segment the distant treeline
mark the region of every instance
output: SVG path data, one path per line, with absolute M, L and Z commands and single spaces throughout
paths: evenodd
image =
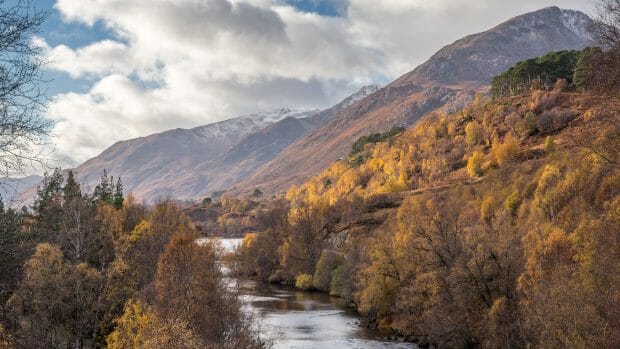
M 604 75 L 616 76 L 612 74 L 602 73 L 603 67 L 614 67 L 613 60 L 618 57 L 617 52 L 604 52 L 598 48 L 587 48 L 580 51 L 575 50 L 552 52 L 540 57 L 519 62 L 502 74 L 493 79 L 490 93 L 494 97 L 507 97 L 522 94 L 533 88 L 548 90 L 552 88 L 558 80 L 564 80 L 569 87 L 579 90 L 585 90 L 601 85 L 608 86 L 616 80 L 604 82 Z

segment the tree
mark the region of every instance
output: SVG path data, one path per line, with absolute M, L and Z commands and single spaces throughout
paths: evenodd
M 122 208 L 123 206 L 124 199 L 123 194 L 123 185 L 120 177 L 119 177 L 116 182 L 114 187 L 113 194 L 112 204 L 117 210 Z
M 479 151 L 475 151 L 468 160 L 467 163 L 467 168 L 468 174 L 472 177 L 477 177 L 482 175 L 482 163 L 484 160 L 484 155 Z
M 37 9 L 34 2 L 30 0 L 14 1 L 0 0 L 0 177 L 5 177 L 17 174 L 22 174 L 26 165 L 37 163 L 43 164 L 45 159 L 40 146 L 45 143 L 45 139 L 49 134 L 51 123 L 41 115 L 46 105 L 46 98 L 41 88 L 43 80 L 41 67 L 45 64 L 45 59 L 41 55 L 41 48 L 35 44 L 34 38 L 39 31 L 48 14 Z
M 479 127 L 476 123 L 471 122 L 466 125 L 465 130 L 466 135 L 465 137 L 467 144 L 472 146 L 477 144 L 478 143 L 481 136 L 480 128 Z
M 8 304 L 20 325 L 20 339 L 26 347 L 66 347 L 70 344 L 77 348 L 83 348 L 85 339 L 92 338 L 93 332 L 97 325 L 97 314 L 99 310 L 98 296 L 102 288 L 102 278 L 98 272 L 84 264 L 74 265 L 67 263 L 58 247 L 44 243 L 38 245 L 32 258 L 26 263 L 24 280 L 20 287 L 9 300 Z
M 161 319 L 151 306 L 139 300 L 129 300 L 125 306 L 123 315 L 115 321 L 117 325 L 115 329 L 107 338 L 108 347 L 112 349 L 139 348 L 149 349 L 166 348 L 193 349 L 203 348 L 204 344 L 193 332 L 184 320 L 166 321 Z
M 24 219 L 23 215 L 9 208 L 5 210 L 3 203 L 0 200 L 0 313 L 7 314 L 2 308 L 6 300 L 17 287 L 22 277 L 22 273 L 24 264 L 34 250 L 34 237 L 30 234 L 22 232 L 21 229 Z M 0 322 L 4 316 L 0 315 Z
M 55 169 L 52 174 L 46 174 L 42 183 L 37 189 L 37 197 L 34 204 L 33 209 L 35 217 L 35 227 L 38 237 L 45 241 L 56 243 L 58 240 L 58 231 L 60 230 L 62 214 L 62 189 L 63 177 L 59 169 Z
M 333 277 L 334 270 L 338 268 L 344 262 L 343 257 L 337 254 L 337 252 L 330 250 L 324 250 L 321 255 L 317 263 L 313 277 L 313 285 L 315 289 L 320 290 L 326 292 L 330 291 L 330 288 Z
M 252 194 L 252 198 L 253 197 L 257 200 L 261 198 L 263 194 L 263 192 L 258 188 L 256 188 Z
M 69 202 L 77 198 L 81 198 L 82 194 L 81 191 L 80 186 L 75 179 L 73 171 L 69 171 L 67 175 L 66 181 L 63 190 L 63 197 L 65 202 Z
M 173 235 L 169 243 L 159 259 L 155 281 L 156 295 L 156 309 L 163 318 L 184 321 L 187 325 L 203 342 L 214 346 L 226 348 L 235 348 L 240 347 L 249 348 L 260 347 L 259 343 L 253 339 L 247 319 L 241 310 L 241 304 L 236 295 L 230 292 L 223 280 L 220 269 L 217 263 L 215 249 L 212 244 L 200 245 L 195 242 L 195 234 L 181 231 Z
M 544 147 L 546 153 L 548 154 L 552 153 L 555 149 L 555 143 L 552 137 L 551 136 L 547 136 L 545 140 Z

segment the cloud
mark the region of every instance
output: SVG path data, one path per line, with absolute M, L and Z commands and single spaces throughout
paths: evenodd
M 441 47 L 467 34 L 484 30 L 512 16 L 548 5 L 556 4 L 565 7 L 585 6 L 581 0 L 499 2 L 494 0 L 472 0 L 467 2 L 407 0 L 379 1 L 373 0 L 311 1 L 304 7 L 298 0 L 79 0 L 57 0 L 56 7 L 66 21 L 91 26 L 101 24 L 113 34 L 108 38 L 75 48 L 65 45 L 51 46 L 41 41 L 53 61 L 49 68 L 89 82 L 91 86 L 86 93 L 64 93 L 53 97 L 48 114 L 56 124 L 54 132 L 58 135 L 55 153 L 70 166 L 90 158 L 117 141 L 177 127 L 192 127 L 239 115 L 282 107 L 327 107 L 367 83 L 389 81 L 412 69 Z M 338 9 L 337 15 L 321 15 L 321 6 Z

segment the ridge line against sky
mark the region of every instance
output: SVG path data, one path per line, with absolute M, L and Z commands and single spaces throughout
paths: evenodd
M 384 84 L 413 69 L 442 47 L 464 36 L 488 29 L 514 16 L 549 6 L 592 12 L 593 0 L 523 0 L 519 1 L 471 0 L 466 2 L 410 0 L 377 1 L 373 0 L 106 0 L 39 0 L 37 6 L 52 12 L 37 41 L 53 60 L 45 72 L 52 81 L 47 87 L 51 100 L 47 114 L 54 122 L 55 166 L 72 167 L 98 154 L 115 142 L 179 127 L 194 127 L 236 116 L 285 107 L 300 108 L 328 107 L 365 85 L 372 83 Z

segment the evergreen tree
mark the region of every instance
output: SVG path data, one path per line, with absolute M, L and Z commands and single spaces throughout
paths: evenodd
M 62 189 L 63 177 L 59 169 L 55 169 L 51 175 L 46 174 L 42 184 L 37 188 L 37 197 L 33 208 L 36 219 L 35 225 L 38 236 L 46 241 L 57 241 L 57 232 L 59 232 L 62 213 Z
M 94 189 L 92 198 L 93 202 L 99 203 L 102 202 L 112 204 L 114 199 L 113 186 L 113 178 L 108 177 L 107 171 L 105 169 L 98 185 Z
M 82 195 L 80 186 L 75 179 L 73 171 L 69 171 L 63 190 L 64 202 L 66 203 L 71 201 L 76 198 L 80 198 Z
M 113 206 L 117 209 L 121 209 L 123 205 L 124 200 L 123 193 L 123 185 L 120 177 L 119 177 L 116 182 L 114 189 L 113 198 Z

